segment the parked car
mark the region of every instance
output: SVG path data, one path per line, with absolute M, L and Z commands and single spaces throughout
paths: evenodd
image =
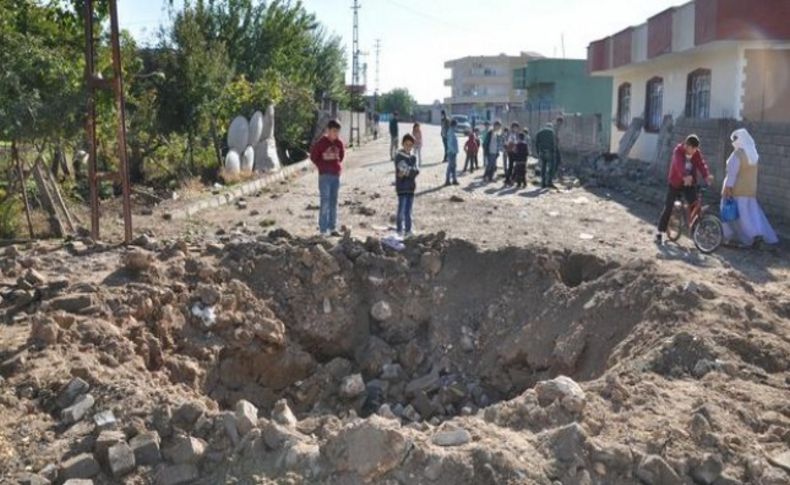
M 466 134 L 472 130 L 470 122 L 468 116 L 464 115 L 452 115 L 452 120 L 455 120 L 457 124 L 456 129 L 455 128 L 456 133 Z

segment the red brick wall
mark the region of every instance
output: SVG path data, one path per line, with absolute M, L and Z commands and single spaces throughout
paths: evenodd
M 716 39 L 718 0 L 695 0 L 695 45 L 700 45 L 712 41 Z
M 612 67 L 617 67 L 629 64 L 632 62 L 631 55 L 633 28 L 630 27 L 616 34 L 613 39 Z
M 696 25 L 695 40 L 697 45 L 717 40 L 758 40 L 762 39 L 781 40 L 790 40 L 790 1 L 784 0 L 760 0 L 756 1 L 736 0 L 695 0 L 695 21 Z
M 733 0 L 718 0 L 717 25 L 717 39 L 741 40 L 780 39 L 790 39 L 790 1 L 784 0 L 761 0 L 755 1 Z
M 648 45 L 647 54 L 648 58 L 653 58 L 663 54 L 670 53 L 672 49 L 672 37 L 673 13 L 674 9 L 669 9 L 652 17 L 648 21 Z
M 597 41 L 590 43 L 588 47 L 588 72 L 592 72 L 604 70 L 610 68 L 607 64 L 607 39 L 602 39 Z

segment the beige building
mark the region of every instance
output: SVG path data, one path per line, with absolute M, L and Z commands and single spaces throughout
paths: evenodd
M 451 114 L 462 114 L 490 120 L 501 117 L 513 106 L 523 106 L 527 99 L 527 90 L 514 88 L 514 71 L 527 65 L 528 60 L 543 58 L 540 54 L 523 52 L 517 56 L 510 56 L 503 54 L 496 56 L 470 56 L 445 62 L 445 68 L 451 70 L 451 78 L 445 80 L 445 86 L 451 87 L 451 96 L 445 99 L 445 104 Z

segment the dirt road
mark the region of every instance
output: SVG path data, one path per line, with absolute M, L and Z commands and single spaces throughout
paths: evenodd
M 61 483 L 68 478 L 92 478 L 96 484 L 123 483 L 304 483 L 569 484 L 614 485 L 684 483 L 785 485 L 789 471 L 790 271 L 786 249 L 755 251 L 722 250 L 711 257 L 698 254 L 687 240 L 658 249 L 651 241 L 657 207 L 636 203 L 614 192 L 585 190 L 570 173 L 559 180 L 559 190 L 515 189 L 481 181 L 480 173 L 461 175 L 459 186 L 445 188 L 438 129 L 425 127 L 426 148 L 415 208 L 418 235 L 399 250 L 386 250 L 377 239 L 389 234 L 396 201 L 386 139 L 350 152 L 341 187 L 340 222 L 351 228 L 352 238 L 317 238 L 318 188 L 315 172 L 283 183 L 247 199 L 244 210 L 233 205 L 207 211 L 191 220 L 164 221 L 160 212 L 135 218 L 136 233 L 150 232 L 127 248 L 85 241 L 50 241 L 7 247 L 0 256 L 0 483 Z
M 679 279 L 708 278 L 733 270 L 755 283 L 764 284 L 775 290 L 790 288 L 790 259 L 786 250 L 752 251 L 721 249 L 716 255 L 707 257 L 698 253 L 688 239 L 659 249 L 653 244 L 654 226 L 659 208 L 649 204 L 637 202 L 613 191 L 577 187 L 572 176 L 560 180 L 558 191 L 541 190 L 531 170 L 530 187 L 520 190 L 504 187 L 501 181 L 484 183 L 481 172 L 459 174 L 460 186 L 443 187 L 446 165 L 441 162 L 442 146 L 438 127 L 425 125 L 423 129 L 425 142 L 423 163 L 414 210 L 415 227 L 418 233 L 444 231 L 449 237 L 467 240 L 486 250 L 510 246 L 537 246 L 589 253 L 616 260 L 655 259 L 680 274 Z M 317 233 L 318 193 L 317 174 L 313 173 L 288 183 L 279 185 L 257 198 L 249 198 L 246 210 L 228 206 L 204 212 L 189 221 L 163 221 L 158 210 L 151 216 L 136 216 L 136 231 L 150 231 L 158 237 L 175 237 L 188 233 L 202 237 L 235 230 L 261 232 L 260 222 L 268 221 L 296 235 L 309 236 Z M 394 190 L 394 168 L 388 158 L 388 140 L 383 126 L 384 137 L 349 152 L 342 178 L 340 194 L 339 223 L 351 227 L 353 237 L 364 239 L 369 236 L 382 237 L 391 233 L 397 202 Z M 401 135 L 411 129 L 411 124 L 400 124 Z M 459 172 L 463 165 L 462 155 L 459 159 Z

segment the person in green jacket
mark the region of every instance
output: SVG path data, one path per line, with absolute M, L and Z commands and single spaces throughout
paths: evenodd
M 541 188 L 556 188 L 553 182 L 559 160 L 559 148 L 557 138 L 553 123 L 546 123 L 548 124 L 535 135 L 535 145 L 536 153 L 540 161 L 541 179 Z

